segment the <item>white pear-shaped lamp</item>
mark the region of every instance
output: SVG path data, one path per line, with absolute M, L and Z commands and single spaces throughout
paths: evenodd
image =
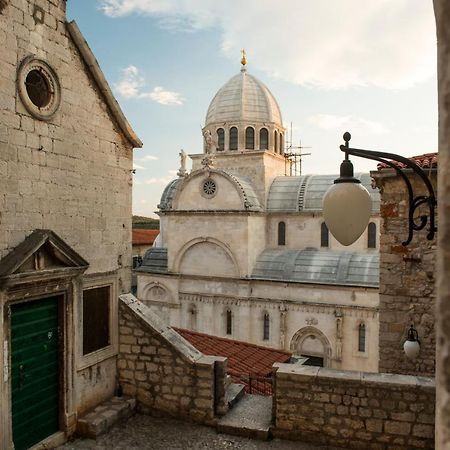
M 360 181 L 354 177 L 353 166 L 346 154 L 345 160 L 341 163 L 340 170 L 340 176 L 326 192 L 323 199 L 323 214 L 326 225 L 333 236 L 343 245 L 347 246 L 352 244 L 361 236 L 368 224 L 370 217 L 372 204 L 370 195 L 366 188 L 361 185 Z M 344 138 L 348 144 L 350 137 L 350 133 L 345 133 Z
M 408 359 L 413 360 L 417 357 L 420 351 L 420 342 L 418 338 L 418 333 L 412 324 L 408 331 L 408 335 L 407 339 L 404 344 L 403 348 L 406 355 Z

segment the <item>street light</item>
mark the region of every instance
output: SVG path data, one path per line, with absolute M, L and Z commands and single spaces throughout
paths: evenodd
M 418 355 L 420 351 L 420 343 L 417 331 L 412 324 L 408 330 L 407 339 L 404 344 L 404 351 L 406 355 L 410 360 L 414 360 Z
M 350 245 L 358 239 L 364 231 L 369 221 L 371 210 L 371 199 L 369 193 L 354 176 L 352 162 L 348 159 L 350 155 L 381 162 L 394 169 L 406 184 L 409 200 L 408 229 L 408 238 L 401 244 L 406 246 L 411 242 L 414 231 L 422 230 L 429 223 L 427 239 L 432 240 L 437 229 L 435 222 L 435 210 L 437 203 L 432 184 L 423 170 L 413 161 L 402 156 L 390 153 L 359 149 L 349 148 L 349 142 L 352 136 L 347 131 L 343 136 L 345 143 L 339 147 L 345 154 L 345 158 L 340 167 L 340 176 L 327 191 L 323 199 L 323 213 L 325 222 L 332 235 L 342 244 L 346 246 Z M 396 162 L 414 171 L 422 180 L 428 191 L 428 196 L 420 195 L 414 196 L 413 188 L 407 176 Z M 428 205 L 428 214 L 423 214 L 418 217 L 414 217 L 416 210 L 422 205 Z

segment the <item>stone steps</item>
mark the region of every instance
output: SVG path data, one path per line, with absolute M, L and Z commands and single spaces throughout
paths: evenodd
M 229 434 L 253 439 L 266 440 L 270 439 L 270 430 L 272 419 L 272 397 L 246 394 L 242 398 L 228 413 L 217 422 L 217 432 L 222 433 Z
M 226 404 L 227 404 L 229 409 L 233 408 L 234 405 L 240 401 L 245 394 L 245 385 L 241 384 L 234 383 L 230 383 L 226 388 L 225 397 Z
M 106 432 L 117 422 L 127 419 L 135 413 L 136 405 L 136 400 L 128 397 L 112 397 L 112 398 L 102 403 L 78 419 L 77 424 L 77 433 L 79 436 L 92 438 L 94 439 Z

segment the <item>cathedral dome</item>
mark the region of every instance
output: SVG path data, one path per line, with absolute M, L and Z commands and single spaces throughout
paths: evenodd
M 210 104 L 206 115 L 205 126 L 212 124 L 232 122 L 267 123 L 272 123 L 282 127 L 282 118 L 280 109 L 275 98 L 268 88 L 260 81 L 250 74 L 249 75 L 244 67 L 239 74 L 231 78 L 216 94 Z

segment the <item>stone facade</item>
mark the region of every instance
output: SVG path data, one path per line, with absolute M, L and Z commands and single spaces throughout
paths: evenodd
M 430 378 L 401 375 L 375 374 L 348 371 L 343 372 L 321 368 L 305 367 L 294 368 L 286 364 L 276 364 L 273 410 L 275 425 L 273 432 L 275 436 L 346 448 L 382 450 L 393 449 L 399 450 L 426 449 L 434 449 L 434 403 L 435 391 L 434 380 Z
M 408 231 L 408 199 L 405 182 L 391 169 L 384 169 L 372 173 L 382 192 L 381 198 L 380 277 L 380 372 L 387 372 L 433 376 L 435 369 L 435 315 L 436 239 L 427 240 L 427 230 L 415 232 L 412 242 L 407 246 L 402 246 L 402 242 L 406 240 Z M 402 346 L 407 337 L 407 331 L 412 323 L 418 331 L 421 349 L 419 357 L 414 361 L 407 360 Z M 406 172 L 414 188 L 415 195 L 427 195 L 426 190 L 417 175 Z M 436 187 L 436 169 L 431 169 L 429 173 L 432 183 Z
M 118 350 L 117 319 L 117 294 L 129 292 L 131 277 L 131 230 L 132 150 L 141 144 L 121 112 L 94 57 L 75 24 L 66 22 L 66 0 L 11 0 L 0 4 L 0 274 L 0 360 L 5 363 L 0 375 L 0 448 L 13 448 L 11 403 L 13 399 L 11 384 L 11 311 L 17 304 L 26 302 L 31 309 L 35 301 L 50 297 L 57 300 L 61 313 L 58 324 L 59 372 L 58 414 L 59 432 L 69 435 L 74 431 L 77 416 L 112 395 L 116 388 L 116 355 Z M 83 354 L 83 292 L 91 288 L 108 288 L 109 298 L 107 323 L 109 336 L 107 345 L 89 354 Z M 45 74 L 46 82 L 34 83 L 40 69 Z
M 226 358 L 220 357 L 205 356 L 164 323 L 143 304 L 130 295 L 125 295 L 121 297 L 120 312 L 120 351 L 118 359 L 119 381 L 125 394 L 136 398 L 139 411 L 149 414 L 163 414 L 192 420 L 203 423 L 212 423 L 216 415 L 224 415 L 228 409 L 225 403 Z

